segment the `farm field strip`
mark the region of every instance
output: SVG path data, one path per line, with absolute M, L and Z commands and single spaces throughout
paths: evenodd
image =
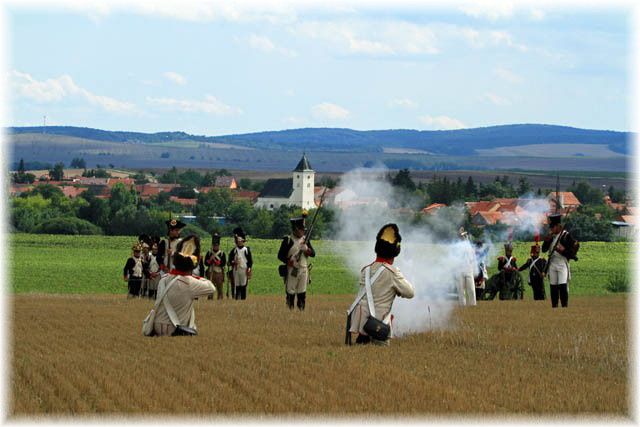
M 384 415 L 493 416 L 515 414 L 523 416 L 592 415 L 628 417 L 629 368 L 627 298 L 620 295 L 572 298 L 569 310 L 551 310 L 548 302 L 522 301 L 486 301 L 476 307 L 456 310 L 447 328 L 395 339 L 389 348 L 343 346 L 345 311 L 352 299 L 348 295 L 311 295 L 306 313 L 286 309 L 283 296 L 254 296 L 244 301 L 197 301 L 196 320 L 200 333 L 197 337 L 147 338 L 140 336 L 140 323 L 152 304 L 147 300 L 127 300 L 121 295 L 75 295 L 18 294 L 11 297 L 13 329 L 10 417 L 41 415 L 158 415 L 162 414 L 218 416 L 292 415 L 348 416 L 371 412 L 371 392 L 391 396 L 372 412 Z

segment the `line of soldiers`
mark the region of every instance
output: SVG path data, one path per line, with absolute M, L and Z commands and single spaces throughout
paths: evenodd
M 478 299 L 487 300 L 493 300 L 497 294 L 500 300 L 512 300 L 523 299 L 524 287 L 519 272 L 529 269 L 528 282 L 532 289 L 534 300 L 546 300 L 544 278 L 549 277 L 552 307 L 558 307 L 558 298 L 563 308 L 568 306 L 568 283 L 570 279 L 570 273 L 569 260 L 577 260 L 577 253 L 580 245 L 562 225 L 560 213 L 548 216 L 549 224 L 549 234 L 545 237 L 541 249 L 536 235 L 535 244 L 531 246 L 530 256 L 522 266 L 518 267 L 516 257 L 512 256 L 513 247 L 511 241 L 504 245 L 505 255 L 498 257 L 498 273 L 487 279 L 486 268 L 483 261 L 480 262 L 475 279 L 476 293 Z M 549 253 L 549 262 L 540 256 L 540 251 Z M 477 255 L 482 247 L 482 242 L 477 242 Z M 479 256 L 478 260 L 485 260 Z
M 186 224 L 176 219 L 166 220 L 167 230 L 167 237 L 162 239 L 145 235 L 139 236 L 138 240 L 132 247 L 132 256 L 127 259 L 123 272 L 124 279 L 128 284 L 128 298 L 142 296 L 155 299 L 157 292 L 157 284 L 162 276 L 172 273 L 175 269 L 174 256 L 181 241 L 180 234 Z M 227 274 L 228 282 L 226 293 L 227 298 L 240 299 L 246 299 L 248 283 L 252 275 L 253 260 L 250 248 L 246 244 L 246 233 L 239 227 L 233 230 L 235 247 L 230 251 L 228 261 L 226 254 L 220 247 L 221 236 L 217 233 L 213 233 L 211 247 L 204 257 L 199 256 L 191 273 L 197 277 L 205 277 L 213 283 L 216 289 L 217 299 L 223 299 L 224 295 L 225 268 L 228 268 Z M 209 295 L 207 299 L 214 299 L 213 295 Z

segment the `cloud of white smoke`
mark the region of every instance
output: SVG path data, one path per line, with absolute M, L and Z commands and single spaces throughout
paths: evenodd
M 456 285 L 461 273 L 469 268 L 470 263 L 466 253 L 475 251 L 468 240 L 443 240 L 442 235 L 454 236 L 465 220 L 465 211 L 462 205 L 453 206 L 446 215 L 441 216 L 436 213 L 429 218 L 429 227 L 422 223 L 412 224 L 413 214 L 397 208 L 399 200 L 406 200 L 406 195 L 391 186 L 385 177 L 388 171 L 384 169 L 356 169 L 342 176 L 339 186 L 343 190 L 335 201 L 338 208 L 336 240 L 352 242 L 341 246 L 338 250 L 350 270 L 359 277 L 361 269 L 375 259 L 374 247 L 376 234 L 382 226 L 388 223 L 398 224 L 402 238 L 402 251 L 393 263 L 414 286 L 415 294 L 413 299 L 396 298 L 392 307 L 394 335 L 398 336 L 449 327 L 452 313 L 458 303 Z M 533 232 L 539 229 L 540 222 L 548 208 L 547 200 L 532 200 L 526 210 L 518 209 L 510 221 L 515 225 L 497 238 L 506 241 L 508 232 Z M 497 244 L 485 237 L 485 244 L 479 252 L 479 258 L 488 266 L 498 253 Z M 477 267 L 475 258 L 471 264 Z

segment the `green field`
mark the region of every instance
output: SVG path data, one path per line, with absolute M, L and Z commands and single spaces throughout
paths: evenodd
M 11 234 L 10 239 L 10 280 L 12 293 L 109 294 L 126 293 L 127 285 L 122 276 L 122 271 L 135 238 L 124 236 L 78 236 Z M 583 242 L 581 246 L 578 262 L 572 264 L 572 280 L 570 286 L 572 295 L 603 295 L 609 293 L 606 289 L 608 278 L 616 273 L 629 272 L 633 254 L 633 244 L 627 243 Z M 308 291 L 312 294 L 353 294 L 356 278 L 346 267 L 338 253 L 332 250 L 337 244 L 332 241 L 316 241 L 314 245 L 318 256 L 313 260 L 312 281 Z M 282 280 L 277 275 L 278 262 L 276 255 L 280 240 L 249 239 L 249 243 L 254 257 L 254 276 L 249 289 L 249 294 L 279 294 L 283 292 Z M 523 242 L 514 244 L 514 254 L 521 264 L 527 259 L 530 243 Z M 231 238 L 224 238 L 221 246 L 228 252 L 232 247 Z M 531 289 L 526 285 L 525 298 L 531 299 Z M 488 273 L 493 274 L 496 268 L 495 263 Z

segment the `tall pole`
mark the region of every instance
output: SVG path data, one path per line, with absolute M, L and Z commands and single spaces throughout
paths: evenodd
M 557 172 L 556 191 L 556 201 L 555 206 L 556 204 L 555 210 L 555 214 L 559 213 L 560 202 L 559 195 L 559 172 Z

